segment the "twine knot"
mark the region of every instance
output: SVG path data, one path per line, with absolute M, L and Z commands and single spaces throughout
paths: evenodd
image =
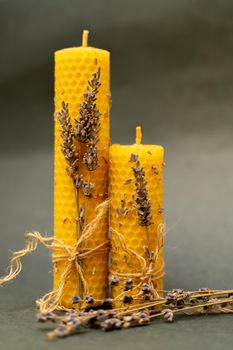
M 60 261 L 65 261 L 66 265 L 63 271 L 58 284 L 58 288 L 48 293 L 43 297 L 36 301 L 41 313 L 50 312 L 56 310 L 64 310 L 64 308 L 59 305 L 63 289 L 74 266 L 77 272 L 77 277 L 81 280 L 83 288 L 83 293 L 87 294 L 88 288 L 84 276 L 81 264 L 81 261 L 87 257 L 96 254 L 100 254 L 108 251 L 109 247 L 109 241 L 107 240 L 92 248 L 84 247 L 89 238 L 94 234 L 102 219 L 107 213 L 109 205 L 109 200 L 107 200 L 96 207 L 96 217 L 88 224 L 84 228 L 82 234 L 74 246 L 66 246 L 63 241 L 55 237 L 44 237 L 38 232 L 25 232 L 25 248 L 19 251 L 13 253 L 9 263 L 8 274 L 0 279 L 0 285 L 2 285 L 18 276 L 22 269 L 22 265 L 21 258 L 33 252 L 37 249 L 38 243 L 40 243 L 48 249 L 52 251 L 53 255 L 52 261 L 55 264 Z

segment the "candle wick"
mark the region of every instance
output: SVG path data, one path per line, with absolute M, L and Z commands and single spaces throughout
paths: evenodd
M 88 39 L 89 31 L 87 30 L 83 30 L 82 39 L 82 47 L 87 47 L 88 45 Z
M 135 140 L 136 144 L 141 144 L 142 138 L 142 133 L 141 126 L 137 126 L 136 129 L 136 142 Z

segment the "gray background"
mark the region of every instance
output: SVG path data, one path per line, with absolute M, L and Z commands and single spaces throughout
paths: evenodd
M 1 225 L 0 258 L 1 275 L 5 272 L 10 251 L 21 248 L 24 244 L 23 233 L 27 230 L 37 230 L 51 236 L 53 223 L 53 52 L 57 49 L 80 44 L 82 28 L 90 29 L 90 44 L 111 50 L 111 87 L 113 98 L 113 106 L 111 114 L 111 142 L 133 143 L 135 125 L 142 124 L 145 143 L 164 144 L 166 151 L 166 214 L 167 230 L 165 256 L 166 260 L 166 272 L 165 285 L 167 289 L 178 287 L 190 290 L 205 287 L 221 289 L 233 287 L 232 256 L 233 241 L 232 234 L 233 175 L 232 138 L 233 119 L 233 2 L 225 0 L 156 0 L 120 0 L 116 1 L 46 0 L 0 0 L 0 36 L 1 40 L 0 73 L 1 132 L 0 143 L 0 215 Z M 25 258 L 23 274 L 16 281 L 0 289 L 0 344 L 2 349 L 59 349 L 65 346 L 70 349 L 144 349 L 168 349 L 193 348 L 232 349 L 232 316 L 202 317 L 179 317 L 176 323 L 168 324 L 158 321 L 149 327 L 105 334 L 95 331 L 48 345 L 42 340 L 44 333 L 36 323 L 34 300 L 52 287 L 51 265 L 48 252 L 41 248 L 33 256 Z

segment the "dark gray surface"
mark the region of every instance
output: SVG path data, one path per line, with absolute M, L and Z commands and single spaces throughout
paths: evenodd
M 91 28 L 91 44 L 111 49 L 113 107 L 111 115 L 112 142 L 133 143 L 135 125 L 142 123 L 145 143 L 162 143 L 166 150 L 166 214 L 167 230 L 165 256 L 166 262 L 166 272 L 165 285 L 167 289 L 181 287 L 189 290 L 204 287 L 221 289 L 233 287 L 232 256 L 233 238 L 233 218 L 232 214 L 233 194 L 232 136 L 233 126 L 233 26 L 232 22 L 233 6 L 231 1 L 186 1 L 182 0 L 158 1 L 108 1 L 90 2 L 88 7 L 84 1 L 8 1 L 0 0 L 1 23 L 0 90 L 1 105 L 0 172 L 0 218 L 1 222 L 0 265 L 3 274 L 7 265 L 9 249 L 15 250 L 23 246 L 23 231 L 34 229 L 48 235 L 52 234 L 53 190 L 53 116 L 53 75 L 52 56 L 54 49 L 79 44 L 81 27 Z M 0 289 L 0 349 L 59 349 L 63 347 L 86 349 L 178 349 L 232 349 L 232 318 L 228 316 L 200 317 L 181 317 L 173 325 L 159 321 L 148 327 L 104 334 L 95 331 L 48 345 L 42 340 L 44 333 L 36 323 L 34 301 L 52 287 L 51 263 L 47 251 L 41 248 L 33 256 L 25 258 L 23 273 L 16 281 Z

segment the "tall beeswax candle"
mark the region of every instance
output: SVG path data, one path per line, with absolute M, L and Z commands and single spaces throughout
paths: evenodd
M 95 208 L 108 197 L 109 126 L 110 92 L 110 55 L 108 51 L 87 46 L 87 40 L 88 32 L 84 30 L 82 46 L 60 50 L 55 53 L 55 163 L 54 236 L 62 240 L 65 245 L 73 247 L 82 233 L 82 229 L 96 217 Z M 81 262 L 82 271 L 88 288 L 88 294 L 97 299 L 105 298 L 107 294 L 108 252 L 103 250 L 97 254 L 90 255 Z M 63 107 L 63 115 L 69 114 L 71 124 L 75 129 L 74 133 L 80 134 L 70 138 L 74 140 L 75 151 L 79 159 L 78 163 L 79 185 L 77 178 L 75 189 L 74 181 L 67 171 L 67 161 L 61 148 L 62 141 L 60 120 L 57 116 L 61 111 Z M 75 267 L 68 277 L 61 297 L 60 304 L 67 307 L 71 307 L 71 300 L 74 295 L 82 295 L 83 287 Z M 108 232 L 107 213 L 95 233 L 85 242 L 85 249 L 92 249 L 107 240 Z M 92 129 L 96 132 L 95 139 L 92 138 L 89 145 L 78 141 L 78 137 L 85 127 L 85 116 L 94 112 L 98 120 Z M 54 288 L 58 288 L 60 279 L 67 263 L 59 260 L 55 263 L 54 274 Z M 90 91 L 94 93 L 94 100 L 90 94 Z M 65 125 L 62 130 L 67 135 Z M 89 95 L 84 96 L 88 91 Z M 70 152 L 66 157 L 70 156 Z
M 150 289 L 162 290 L 163 286 L 163 253 L 162 249 L 163 239 L 161 232 L 163 221 L 163 173 L 164 151 L 163 147 L 155 145 L 145 145 L 141 144 L 141 128 L 137 126 L 136 133 L 136 143 L 132 145 L 123 145 L 115 144 L 110 147 L 110 196 L 111 200 L 110 215 L 111 230 L 112 234 L 111 239 L 111 272 L 112 292 L 113 298 L 118 298 L 120 302 L 130 302 L 130 299 L 125 296 L 131 293 L 134 298 L 137 293 L 137 298 L 143 298 L 148 295 Z M 146 266 L 140 260 L 141 256 Z

